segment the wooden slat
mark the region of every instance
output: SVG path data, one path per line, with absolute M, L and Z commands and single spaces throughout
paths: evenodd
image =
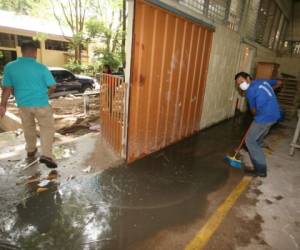
M 132 80 L 130 94 L 128 142 L 128 151 L 127 160 L 131 162 L 192 134 L 199 126 L 203 100 L 204 88 L 206 80 L 208 62 L 211 44 L 212 32 L 206 28 L 142 0 L 137 0 L 135 6 L 135 12 L 132 73 Z

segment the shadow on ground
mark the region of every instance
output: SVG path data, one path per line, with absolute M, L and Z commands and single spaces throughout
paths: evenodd
M 230 171 L 223 159 L 227 152 L 238 144 L 243 129 L 247 123 L 243 118 L 236 118 L 217 125 L 179 143 L 173 145 L 164 150 L 147 157 L 129 166 L 122 166 L 107 169 L 95 174 L 80 176 L 68 181 L 62 180 L 52 183 L 47 191 L 39 192 L 30 185 L 15 185 L 17 179 L 4 174 L 0 175 L 1 181 L 1 189 L 0 235 L 2 247 L 6 247 L 32 250 L 39 249 L 48 250 L 75 249 L 104 249 L 123 250 L 133 243 L 142 240 L 163 229 L 173 226 L 191 223 L 194 219 L 204 216 L 209 205 L 207 199 L 208 194 L 222 187 L 227 181 Z M 14 183 L 13 187 L 5 184 Z

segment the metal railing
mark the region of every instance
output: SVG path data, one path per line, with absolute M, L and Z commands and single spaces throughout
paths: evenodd
M 106 74 L 100 74 L 100 119 L 101 129 L 102 135 L 106 142 L 110 144 L 116 153 L 116 154 L 120 156 L 122 151 L 122 135 L 124 123 L 124 103 L 125 87 L 125 83 L 123 77 Z

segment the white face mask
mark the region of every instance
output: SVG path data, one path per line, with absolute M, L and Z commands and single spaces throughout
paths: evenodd
M 242 82 L 239 86 L 241 90 L 245 91 L 249 88 L 250 84 L 244 81 L 245 82 Z

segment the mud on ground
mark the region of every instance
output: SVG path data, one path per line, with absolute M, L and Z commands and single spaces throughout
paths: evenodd
M 100 106 L 99 95 L 93 95 L 89 96 L 89 109 L 86 115 L 84 113 L 84 103 L 83 96 L 68 95 L 67 96 L 49 100 L 51 105 L 52 106 L 55 120 L 55 126 L 56 132 L 73 137 L 75 137 L 86 134 L 92 132 L 90 129 L 91 125 L 99 124 L 99 118 Z M 9 102 L 8 107 L 8 111 L 13 113 L 19 117 L 19 113 L 17 108 L 14 102 Z

